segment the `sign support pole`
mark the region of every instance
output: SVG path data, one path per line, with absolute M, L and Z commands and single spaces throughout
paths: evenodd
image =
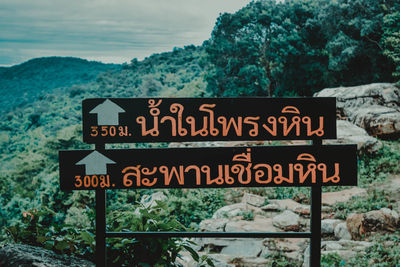
M 104 189 L 96 189 L 95 193 L 96 221 L 96 251 L 95 255 L 96 257 L 95 261 L 97 267 L 106 267 L 106 235 L 105 237 L 106 229 L 106 195 Z M 101 151 L 105 149 L 105 144 L 96 144 L 95 147 L 96 151 Z
M 310 227 L 312 232 L 310 246 L 310 267 L 319 267 L 321 258 L 321 211 L 322 189 L 321 184 L 311 185 L 311 225 Z M 313 146 L 318 147 L 322 146 L 322 140 L 321 139 L 317 140 L 313 140 Z

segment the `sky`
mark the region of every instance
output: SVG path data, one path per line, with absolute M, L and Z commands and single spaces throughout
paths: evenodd
M 219 14 L 226 12 L 232 13 L 247 5 L 251 0 L 0 0 L 0 66 L 7 66 L 19 64 L 32 58 L 52 56 L 71 56 L 109 63 L 120 63 L 129 62 L 134 58 L 142 59 L 154 53 L 170 51 L 175 47 L 181 47 L 192 44 L 201 45 L 203 41 L 209 39 L 216 20 Z

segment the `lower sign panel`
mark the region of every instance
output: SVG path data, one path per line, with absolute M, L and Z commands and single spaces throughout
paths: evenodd
M 355 145 L 329 145 L 320 147 L 310 146 L 289 146 L 201 148 L 139 149 L 92 151 L 87 150 L 65 151 L 59 151 L 61 190 L 119 189 L 156 188 L 209 188 L 246 187 L 309 186 L 315 184 L 323 186 L 344 185 L 357 185 L 357 149 Z

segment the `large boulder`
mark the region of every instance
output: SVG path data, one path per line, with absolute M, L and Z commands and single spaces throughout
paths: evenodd
M 357 214 L 352 214 L 346 219 L 347 228 L 349 231 L 353 240 L 361 240 L 364 235 L 368 235 L 372 233 L 379 232 L 395 232 L 399 223 L 399 216 L 396 211 L 391 210 L 387 208 L 381 208 L 383 209 L 369 211 L 365 213 Z
M 354 187 L 353 188 L 347 189 L 340 191 L 334 192 L 330 192 L 322 193 L 322 203 L 323 205 L 332 206 L 340 202 L 346 202 L 350 201 L 353 197 L 363 197 L 367 196 L 367 192 L 364 188 Z
M 249 193 L 246 193 L 243 195 L 242 202 L 243 203 L 253 206 L 257 207 L 261 207 L 265 204 L 266 200 L 264 197 L 257 195 Z
M 300 216 L 293 212 L 289 210 L 285 210 L 284 212 L 278 215 L 273 218 L 273 225 L 286 231 L 287 230 L 297 231 L 300 227 Z
M 400 90 L 395 84 L 385 83 L 375 83 L 373 84 L 351 87 L 326 88 L 315 94 L 316 97 L 336 97 L 337 101 L 337 113 L 341 119 L 346 119 L 359 126 L 365 129 L 370 135 L 388 139 L 397 138 L 400 136 Z
M 76 257 L 64 255 L 59 255 L 49 250 L 42 248 L 28 245 L 20 244 L 9 244 L 0 247 L 0 266 L 13 266 L 28 267 L 32 266 L 55 267 L 91 267 L 96 265 L 93 263 Z
M 382 143 L 376 138 L 369 135 L 366 130 L 348 121 L 342 120 L 337 120 L 337 139 L 333 140 L 327 140 L 326 143 L 331 144 L 357 144 L 357 150 L 363 153 L 374 154 L 382 148 Z
M 334 231 L 336 227 L 338 224 L 343 222 L 343 221 L 336 219 L 323 219 L 321 222 L 321 232 L 323 235 L 326 234 L 334 234 Z

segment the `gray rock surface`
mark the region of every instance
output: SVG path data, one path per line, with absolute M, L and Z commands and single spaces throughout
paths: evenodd
M 201 221 L 200 226 L 199 224 L 200 231 L 205 232 L 224 232 L 226 224 L 229 222 L 229 219 L 225 218 L 222 218 L 218 219 L 208 219 Z
M 338 224 L 343 222 L 343 221 L 336 219 L 325 219 L 321 221 L 321 233 L 324 234 L 334 234 L 334 230 L 335 228 Z
M 358 151 L 365 152 L 371 154 L 375 153 L 382 148 L 382 143 L 377 139 L 369 135 L 364 128 L 359 127 L 352 123 L 348 121 L 342 120 L 337 120 L 337 140 L 327 140 L 323 143 L 332 144 L 357 144 Z
M 347 228 L 347 224 L 344 222 L 342 223 L 338 223 L 340 224 L 336 225 L 334 232 L 336 238 L 340 240 L 351 240 L 352 238 L 352 237 L 349 232 Z
M 0 266 L 8 266 L 29 267 L 33 266 L 42 267 L 93 267 L 96 265 L 94 263 L 75 257 L 64 255 L 59 255 L 49 250 L 43 248 L 37 247 L 21 244 L 8 244 L 0 247 Z
M 219 209 L 213 214 L 212 218 L 214 219 L 229 218 L 242 215 L 243 213 L 244 212 L 248 210 L 248 208 L 246 204 L 244 203 L 238 203 L 226 206 L 225 206 Z
M 225 227 L 225 232 L 275 232 L 279 230 L 272 225 L 272 219 L 270 218 L 266 218 L 261 216 L 257 216 L 251 221 L 241 220 L 228 222 Z
M 284 229 L 285 229 L 298 226 L 300 222 L 300 216 L 295 213 L 289 210 L 285 210 L 284 212 L 278 215 L 273 218 L 273 225 L 279 228 Z
M 263 248 L 263 245 L 262 240 L 240 240 L 240 239 L 230 243 L 228 246 L 224 247 L 221 251 L 222 254 L 245 257 L 257 257 L 261 252 Z
M 362 197 L 367 196 L 367 192 L 364 188 L 354 187 L 353 188 L 347 189 L 340 191 L 334 192 L 330 192 L 322 193 L 322 204 L 325 205 L 332 206 L 337 203 L 341 202 L 345 202 L 349 201 L 353 197 Z
M 262 207 L 265 203 L 265 198 L 261 196 L 249 193 L 245 193 L 243 197 L 242 198 L 242 203 L 243 203 L 257 207 Z
M 315 94 L 316 97 L 336 97 L 337 101 L 337 111 L 341 119 L 346 119 L 355 124 L 365 129 L 370 135 L 385 138 L 394 139 L 400 136 L 400 90 L 396 85 L 388 83 L 375 83 L 361 86 L 349 87 L 327 88 Z

